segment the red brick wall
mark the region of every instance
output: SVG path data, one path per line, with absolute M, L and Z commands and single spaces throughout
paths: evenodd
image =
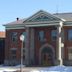
M 21 33 L 25 31 L 25 29 L 15 29 L 13 30 L 6 30 L 6 37 L 5 44 L 6 42 L 5 47 L 5 59 L 9 59 L 10 55 L 10 48 L 17 48 L 17 53 L 16 51 L 17 57 L 18 61 L 19 60 L 21 55 L 20 54 L 21 43 L 20 38 Z M 17 43 L 12 43 L 11 38 L 10 34 L 11 36 L 11 32 L 18 32 L 18 36 L 17 34 L 18 39 Z
M 70 27 L 65 26 L 67 27 L 64 27 L 64 47 L 65 55 L 65 59 L 68 59 L 68 47 L 72 47 L 72 41 L 69 41 L 68 38 L 68 30 L 71 29 L 72 29 L 72 27 L 68 26 Z
M 6 42 L 5 47 L 6 47 L 5 50 L 5 59 L 8 59 L 10 54 L 10 50 L 8 49 L 13 48 L 18 48 L 17 51 L 16 55 L 17 53 L 17 58 L 19 61 L 20 57 L 20 53 L 21 55 L 20 50 L 21 46 L 21 42 L 19 38 L 21 34 L 21 33 L 25 31 L 24 29 L 15 29 L 13 30 L 6 30 L 6 37 L 5 44 Z M 39 49 L 40 49 L 42 45 L 38 39 L 38 37 L 37 32 L 41 30 L 44 30 L 45 32 L 45 36 L 46 40 L 45 43 L 47 43 L 53 46 L 56 52 L 56 41 L 52 41 L 51 38 L 51 31 L 56 29 L 56 27 L 52 26 L 54 27 L 50 26 L 52 27 L 34 27 L 35 31 L 35 56 L 36 56 L 35 60 L 37 64 L 39 60 Z M 67 40 L 67 31 L 68 29 L 72 29 L 72 27 L 64 27 L 64 40 L 65 38 L 64 42 L 65 46 L 64 44 L 65 58 L 66 59 L 68 59 L 68 51 L 67 47 L 68 47 L 72 46 L 72 42 Z M 12 43 L 11 41 L 10 34 L 12 32 L 18 32 L 18 39 L 17 44 Z
M 36 55 L 35 53 L 36 59 L 35 57 L 36 63 L 36 65 L 39 61 L 39 50 L 43 44 L 44 45 L 46 43 L 50 44 L 51 45 L 56 49 L 56 41 L 52 41 L 51 38 L 51 31 L 57 29 L 54 27 L 37 27 L 39 28 L 34 28 L 35 30 L 35 51 Z M 46 40 L 42 45 L 41 43 L 38 39 L 38 37 L 37 32 L 41 30 L 44 30 L 45 32 L 45 36 Z

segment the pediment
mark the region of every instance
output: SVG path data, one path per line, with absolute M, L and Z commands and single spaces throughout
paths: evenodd
M 24 21 L 25 22 L 34 22 L 47 21 L 60 21 L 61 19 L 54 16 L 53 15 L 42 10 L 39 11 Z

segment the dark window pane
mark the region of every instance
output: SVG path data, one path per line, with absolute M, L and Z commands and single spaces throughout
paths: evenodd
M 41 42 L 45 41 L 44 40 L 44 35 L 45 37 L 44 31 L 39 31 L 38 33 L 38 37 Z
M 68 30 L 68 40 L 72 40 L 72 30 Z
M 55 41 L 57 37 L 57 31 L 56 30 L 52 30 L 51 35 L 53 41 Z
M 12 32 L 11 35 L 11 39 L 13 42 L 17 42 L 17 32 Z

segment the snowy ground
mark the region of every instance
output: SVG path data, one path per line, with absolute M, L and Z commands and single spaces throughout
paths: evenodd
M 47 68 L 49 67 L 43 68 L 41 68 L 37 70 L 33 70 L 29 72 L 72 72 L 72 66 L 55 66 L 51 67 Z
M 24 72 L 72 72 L 72 66 L 55 66 L 51 67 L 25 67 L 23 68 Z M 19 68 L 21 67 L 13 66 L 14 67 L 9 66 L 0 66 L 0 72 L 13 72 L 21 69 Z
M 13 72 L 18 70 L 21 69 L 13 66 L 6 66 L 0 65 L 0 72 Z

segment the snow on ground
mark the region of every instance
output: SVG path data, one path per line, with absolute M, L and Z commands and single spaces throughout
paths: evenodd
M 41 68 L 37 70 L 33 70 L 29 72 L 72 72 L 72 66 L 68 67 L 69 66 L 55 66 L 51 67 Z
M 24 72 L 25 72 L 25 70 L 28 72 L 72 72 L 72 66 L 53 66 L 51 67 L 38 67 L 40 68 L 36 67 L 23 67 Z M 20 68 L 15 66 L 14 67 L 8 66 L 0 66 L 0 72 L 13 72 L 19 70 L 20 70 Z
M 18 70 L 18 68 L 16 68 L 13 66 L 6 66 L 0 65 L 0 72 L 13 72 Z

